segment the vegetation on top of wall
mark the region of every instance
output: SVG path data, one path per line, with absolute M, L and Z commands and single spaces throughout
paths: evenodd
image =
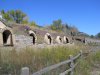
M 11 24 L 9 25 L 12 26 L 15 24 L 13 23 L 22 24 L 27 24 L 29 26 L 41 27 L 41 26 L 37 24 L 37 23 L 33 21 L 29 21 L 29 19 L 27 15 L 28 14 L 26 14 L 20 10 L 8 10 L 10 11 L 1 10 L 1 13 L 3 18 L 7 23 L 7 25 Z M 73 26 L 71 26 L 67 24 L 63 24 L 62 20 L 60 19 L 56 20 L 54 20 L 50 26 L 50 29 L 56 31 L 61 31 L 59 32 L 63 31 L 62 32 L 70 34 L 71 30 L 74 34 L 75 33 L 77 32 L 77 28 Z M 49 27 L 49 26 L 48 25 L 48 27 Z
M 13 21 L 17 23 L 22 23 L 26 16 L 27 18 L 27 15 L 20 10 L 11 10 L 6 12 L 3 10 L 2 9 L 1 13 L 3 17 L 3 19 L 5 19 L 7 21 Z

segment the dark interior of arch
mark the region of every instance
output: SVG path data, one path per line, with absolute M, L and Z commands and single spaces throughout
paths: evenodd
M 36 43 L 35 39 L 36 39 L 34 34 L 32 33 L 29 35 L 32 36 L 33 40 L 34 41 L 32 41 L 34 45 Z
M 66 43 L 69 43 L 69 41 L 67 37 L 66 39 Z
M 50 35 L 48 35 L 48 38 L 50 43 L 50 45 L 52 40 Z
M 11 35 L 11 32 L 9 30 L 5 30 L 3 33 L 3 44 L 6 44 L 8 39 L 9 35 Z M 12 40 L 12 39 L 11 38 L 11 40 Z
M 59 39 L 61 43 L 62 41 L 61 36 Z

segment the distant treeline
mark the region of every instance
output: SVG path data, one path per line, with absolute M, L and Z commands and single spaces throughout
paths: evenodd
M 8 10 L 10 11 L 1 10 L 1 13 L 4 20 L 6 20 L 6 22 L 13 23 L 11 22 L 21 24 L 26 24 L 31 26 L 42 27 L 35 22 L 33 21 L 30 22 L 27 14 L 26 14 L 20 10 Z M 81 32 L 79 32 L 79 31 L 75 26 L 67 24 L 68 23 L 63 23 L 61 19 L 57 19 L 59 20 L 55 20 L 51 23 L 53 24 L 48 25 L 47 28 L 55 31 L 59 31 L 63 32 L 67 34 L 71 34 L 72 31 L 73 35 L 77 35 L 90 36 L 88 34 Z M 90 35 L 91 38 L 100 38 L 100 33 L 98 33 L 98 34 L 94 36 L 95 35 Z
M 8 10 L 10 11 L 1 10 L 1 12 L 3 19 L 4 19 L 8 22 L 12 22 L 20 24 L 27 24 L 33 26 L 39 26 L 41 25 L 37 25 L 34 21 L 30 22 L 29 23 L 29 19 L 27 15 L 28 14 L 26 14 L 20 10 Z M 61 19 L 57 19 L 59 20 L 55 20 L 51 23 L 53 24 L 48 25 L 49 28 L 53 30 L 59 31 L 68 32 L 70 30 L 72 30 L 74 32 L 78 32 L 78 30 L 75 26 L 71 26 L 67 24 L 63 24 Z

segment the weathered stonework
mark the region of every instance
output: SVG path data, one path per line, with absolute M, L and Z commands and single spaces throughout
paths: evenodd
M 70 43 L 70 39 L 66 36 L 64 36 L 63 39 L 63 43 L 65 44 Z
M 59 36 L 57 36 L 55 40 L 57 41 L 55 42 L 59 44 L 63 43 L 63 39 Z
M 48 33 L 46 33 L 44 37 L 44 42 L 47 44 L 53 44 L 53 40 L 52 36 Z
M 36 44 L 37 38 L 36 33 L 34 31 L 30 30 L 28 31 L 29 35 L 34 39 L 32 40 L 33 44 Z
M 13 32 L 11 29 L 12 28 L 7 27 L 1 20 L 0 23 L 0 46 L 5 46 L 3 45 L 12 46 L 15 44 L 15 40 Z

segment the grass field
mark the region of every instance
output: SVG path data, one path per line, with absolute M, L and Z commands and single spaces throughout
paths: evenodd
M 14 50 L 16 49 L 9 50 L 11 49 L 0 49 L 0 73 L 1 75 L 4 74 L 11 74 L 16 75 L 20 74 L 20 71 L 22 67 L 29 67 L 31 72 L 32 72 L 32 73 L 45 67 L 48 66 L 55 64 L 68 59 L 69 57 L 69 55 L 74 55 L 78 54 L 78 53 L 80 49 L 80 47 L 76 46 L 69 47 L 63 46 L 57 46 L 59 47 L 54 47 L 42 48 L 34 49 L 32 48 L 28 48 L 28 47 L 19 51 Z
M 79 64 L 76 69 L 76 74 L 74 75 L 91 75 L 91 72 L 95 72 L 95 69 L 99 69 L 100 72 L 100 66 L 99 68 L 100 64 L 100 50 L 96 51 L 98 52 L 91 53 L 84 59 L 80 59 L 79 62 Z M 95 73 L 95 75 L 99 75 L 97 74 Z M 94 75 L 94 74 L 93 73 L 93 75 Z
M 81 49 L 84 51 L 82 52 L 88 52 L 87 50 L 91 48 L 91 46 L 77 45 L 79 46 L 68 46 L 70 47 L 62 46 L 49 47 L 43 48 L 33 48 L 33 47 L 31 48 L 27 47 L 23 49 L 19 50 L 15 50 L 14 48 L 10 49 L 11 48 L 0 49 L 0 75 L 9 74 L 16 75 L 20 75 L 21 68 L 24 67 L 28 67 L 30 68 L 30 72 L 32 73 L 37 71 L 43 68 L 51 65 L 56 64 L 62 61 L 68 60 L 69 59 L 69 55 L 73 55 L 74 56 L 78 54 Z M 100 62 L 100 52 L 99 50 L 96 52 L 91 53 L 85 58 L 79 59 L 79 63 L 78 65 L 75 69 L 75 75 L 91 75 L 91 70 L 92 72 L 96 65 L 98 65 Z M 68 65 L 63 65 L 63 66 L 56 70 L 57 71 L 53 70 L 53 72 L 57 72 L 55 74 L 51 72 L 52 73 L 46 74 L 44 75 L 58 75 L 59 72 L 61 72 L 61 70 L 66 70 L 67 66 Z

